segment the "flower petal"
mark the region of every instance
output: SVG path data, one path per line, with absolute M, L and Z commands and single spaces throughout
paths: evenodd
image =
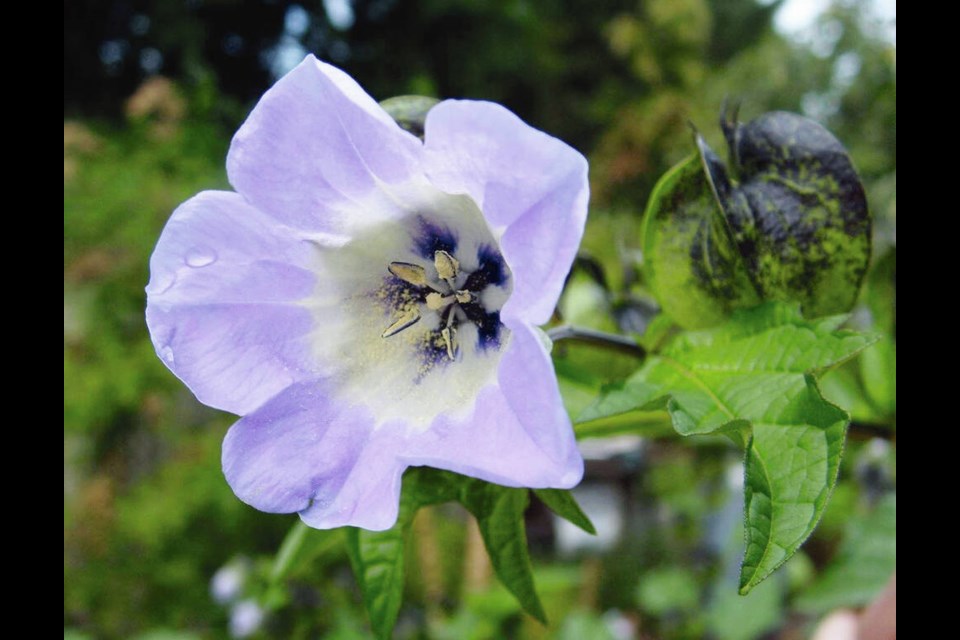
M 471 413 L 461 420 L 440 416 L 427 431 L 410 437 L 402 458 L 410 465 L 426 465 L 449 470 L 505 485 L 538 488 L 570 488 L 580 481 L 583 471 L 583 460 L 577 448 L 569 418 L 563 406 L 546 349 L 530 328 L 520 325 L 511 328 L 510 342 L 501 359 L 498 384 L 486 386 L 476 397 Z
M 167 365 L 205 404 L 239 414 L 248 412 L 297 380 L 314 376 L 305 339 L 314 324 L 310 312 L 297 302 L 313 292 L 315 278 L 309 267 L 317 249 L 253 207 L 236 193 L 207 191 L 187 201 L 174 212 L 164 230 L 151 259 L 151 280 L 147 287 L 147 321 L 157 353 Z
M 319 379 L 293 385 L 255 411 L 232 426 L 223 443 L 223 469 L 228 482 L 241 500 L 263 511 L 281 513 L 300 511 L 303 518 L 311 527 L 326 528 L 351 525 L 379 531 L 392 526 L 396 519 L 403 466 L 395 459 L 397 445 L 388 441 L 395 433 L 390 428 L 373 431 L 373 418 L 362 408 L 350 407 L 332 398 L 326 381 Z
M 428 177 L 437 187 L 451 193 L 466 193 L 474 199 L 495 231 L 502 232 L 501 250 L 514 275 L 514 291 L 503 312 L 535 324 L 545 324 L 553 311 L 580 241 L 586 218 L 589 191 L 586 161 L 581 154 L 561 141 L 531 127 L 503 107 L 492 103 L 468 101 L 443 101 L 428 113 L 425 130 L 424 165 Z
M 508 404 L 526 430 L 530 438 L 551 458 L 558 461 L 570 461 L 573 457 L 580 458 L 571 422 L 561 397 L 552 361 L 546 343 L 546 338 L 539 329 L 507 322 L 511 333 L 511 341 L 500 362 L 498 377 L 499 384 Z
M 421 176 L 420 161 L 423 146 L 416 137 L 402 130 L 356 82 L 341 70 L 319 61 L 311 55 L 266 92 L 233 139 L 227 158 L 227 169 L 231 184 L 251 202 L 279 220 L 296 228 L 344 235 L 353 224 L 369 222 L 392 213 L 390 202 L 380 190 L 383 185 L 397 185 Z

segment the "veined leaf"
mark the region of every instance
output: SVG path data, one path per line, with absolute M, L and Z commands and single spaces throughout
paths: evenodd
M 416 511 L 421 507 L 453 500 L 457 497 L 459 489 L 472 480 L 453 473 L 427 468 L 411 468 L 404 474 L 398 519 L 393 528 L 385 531 L 370 531 L 354 528 L 347 528 L 347 549 L 350 562 L 362 593 L 374 633 L 381 638 L 389 638 L 397 618 L 402 601 L 404 582 L 404 550 L 406 537 Z
M 788 406 L 779 411 L 775 421 L 752 423 L 752 438 L 746 454 L 744 496 L 746 552 L 741 568 L 740 593 L 747 593 L 786 561 L 812 533 L 824 510 L 837 478 L 846 429 L 849 419 L 845 412 L 825 401 L 819 393 L 812 378 L 808 378 L 806 389 L 794 396 Z
M 532 567 L 527 547 L 524 513 L 529 502 L 529 490 L 501 486 L 445 471 L 423 467 L 409 469 L 404 476 L 398 521 L 394 527 L 386 531 L 374 532 L 358 529 L 347 529 L 348 555 L 362 592 L 374 632 L 380 638 L 389 637 L 395 623 L 402 601 L 404 581 L 404 545 L 415 511 L 424 506 L 457 500 L 476 518 L 493 567 L 500 581 L 517 599 L 525 611 L 545 624 L 546 616 L 535 588 Z M 592 524 L 567 491 L 544 490 L 544 502 L 560 514 L 586 530 L 593 532 Z
M 404 578 L 404 540 L 409 524 L 399 522 L 390 530 L 374 532 L 351 527 L 347 532 L 347 549 L 351 564 L 362 593 L 374 633 L 380 638 L 390 638 L 402 602 Z
M 460 499 L 462 503 L 475 517 L 495 572 L 502 583 L 518 600 L 525 611 L 546 625 L 546 615 L 535 588 L 532 567 L 528 551 L 523 514 L 529 502 L 529 493 L 527 489 L 510 488 L 475 480 L 464 487 Z
M 750 310 L 736 312 L 728 322 L 717 328 L 684 334 L 653 357 L 620 387 L 606 394 L 580 416 L 580 421 L 596 420 L 638 409 L 667 408 L 676 431 L 682 435 L 726 433 L 745 445 L 745 526 L 747 533 L 747 549 L 741 572 L 741 590 L 744 594 L 770 574 L 796 551 L 818 523 L 836 480 L 848 415 L 821 397 L 815 376 L 857 354 L 875 340 L 871 337 L 837 328 L 843 319 L 836 317 L 805 321 L 796 306 L 770 303 Z

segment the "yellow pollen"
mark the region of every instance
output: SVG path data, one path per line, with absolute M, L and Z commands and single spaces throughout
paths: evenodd
M 442 296 L 440 293 L 432 292 L 427 295 L 425 301 L 428 308 L 435 311 L 443 308 L 450 304 L 454 298 L 453 296 Z

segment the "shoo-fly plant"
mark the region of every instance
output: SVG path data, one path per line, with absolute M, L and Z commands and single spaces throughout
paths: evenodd
M 310 529 L 346 528 L 347 549 L 377 635 L 389 637 L 402 601 L 404 544 L 415 511 L 427 505 L 456 500 L 475 516 L 496 574 L 531 616 L 546 620 L 533 583 L 523 521 L 531 490 L 553 511 L 591 533 L 594 527 L 566 490 L 580 482 L 584 468 L 571 425 L 601 435 L 631 430 L 630 412 L 656 412 L 679 436 L 724 435 L 743 449 L 746 547 L 739 588 L 745 594 L 787 560 L 817 526 L 836 482 L 850 415 L 821 395 L 819 377 L 869 346 L 874 338 L 841 327 L 859 292 L 869 258 L 871 224 L 863 189 L 844 147 L 825 129 L 807 118 L 777 111 L 743 125 L 726 114 L 721 123 L 730 151 L 727 164 L 697 135 L 696 152 L 660 179 L 645 210 L 642 275 L 662 313 L 643 339 L 564 326 L 542 332 L 553 316 L 584 232 L 588 201 L 587 161 L 576 149 L 526 124 L 501 105 L 479 101 L 413 99 L 378 103 L 344 72 L 309 56 L 264 95 L 234 137 L 226 161 L 232 191 L 202 191 L 174 211 L 153 252 L 146 319 L 159 357 L 206 404 L 241 416 L 222 443 L 225 478 L 240 499 L 260 510 L 301 516 L 279 557 L 290 559 Z M 550 353 L 552 336 L 625 351 L 641 361 L 632 374 L 597 389 L 572 421 L 562 401 Z

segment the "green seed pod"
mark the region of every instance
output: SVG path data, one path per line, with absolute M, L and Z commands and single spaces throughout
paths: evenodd
M 645 270 L 653 290 L 667 313 L 683 326 L 698 327 L 714 324 L 733 309 L 765 300 L 799 301 L 807 318 L 846 312 L 855 302 L 869 260 L 871 223 L 862 184 L 843 145 L 823 127 L 808 118 L 785 112 L 769 112 L 744 125 L 725 115 L 720 122 L 729 147 L 731 171 L 698 134 L 699 164 L 692 157 L 666 175 L 657 186 L 649 204 L 645 224 Z M 696 224 L 690 222 L 695 209 Z

